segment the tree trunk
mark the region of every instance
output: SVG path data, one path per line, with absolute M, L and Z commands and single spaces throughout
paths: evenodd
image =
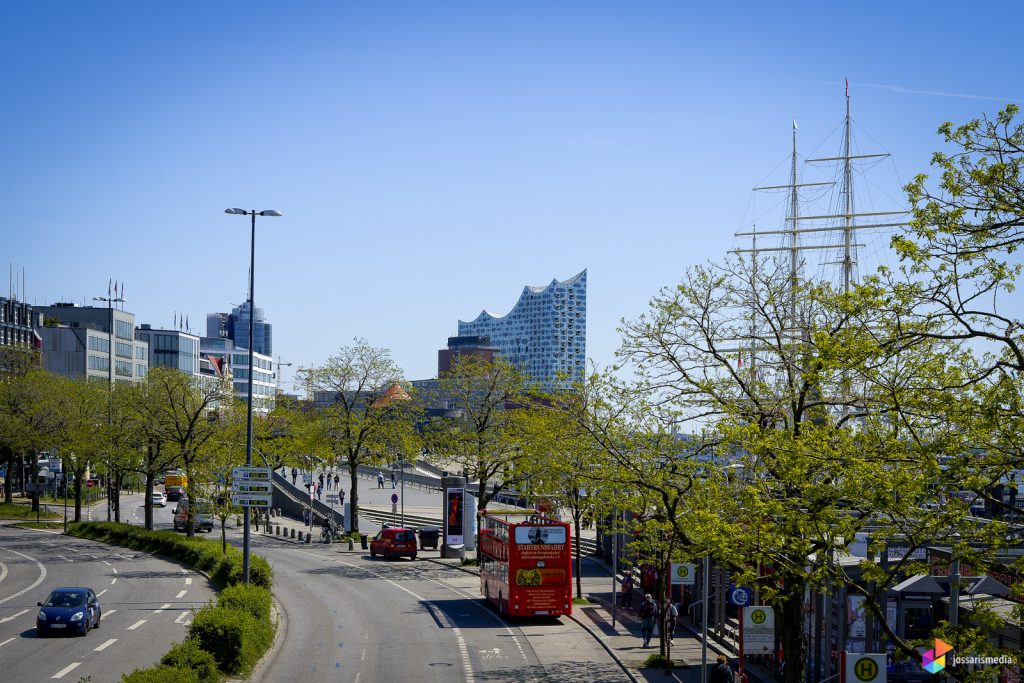
M 780 625 L 780 642 L 784 652 L 785 664 L 783 675 L 783 683 L 803 683 L 806 667 L 807 645 L 805 633 L 805 620 L 804 601 L 805 583 L 801 577 L 785 575 L 786 583 L 776 605 L 778 612 L 775 624 Z
M 153 519 L 152 496 L 154 489 L 154 479 L 153 475 L 147 472 L 145 475 L 146 479 L 145 489 L 144 512 L 145 528 L 148 530 L 153 530 Z
M 74 522 L 82 522 L 82 485 L 85 468 L 84 467 L 73 470 L 75 478 L 74 492 L 75 492 L 75 507 Z
M 357 469 L 358 461 L 354 462 L 352 458 L 348 459 L 350 474 L 350 490 L 349 495 L 351 528 L 353 532 L 358 532 L 359 528 L 358 497 L 358 476 Z
M 33 453 L 31 469 L 32 497 L 31 511 L 39 513 L 40 497 L 38 488 L 39 470 L 38 455 Z
M 5 455 L 6 469 L 4 480 L 4 502 L 9 505 L 13 503 L 13 477 L 16 467 L 16 458 L 13 449 L 4 446 L 3 451 Z
M 120 494 L 124 476 L 124 471 L 120 469 L 115 470 L 115 474 L 112 491 L 111 492 L 112 496 L 111 506 L 112 504 L 114 515 L 114 521 L 120 522 Z

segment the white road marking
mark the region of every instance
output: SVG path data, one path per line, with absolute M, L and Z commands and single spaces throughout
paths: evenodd
M 32 590 L 41 583 L 45 579 L 47 572 L 45 566 L 40 562 L 29 556 L 19 552 L 0 547 L 0 550 L 8 551 L 36 563 L 40 572 L 40 576 L 31 585 L 16 593 L 0 600 L 0 604 L 4 603 Z
M 162 607 L 158 609 L 153 612 L 154 614 L 158 614 L 162 612 L 171 606 L 170 602 L 165 604 Z
M 0 582 L 2 582 L 7 575 L 8 571 L 7 567 L 4 563 L 0 562 Z
M 192 581 L 192 578 L 190 577 L 185 579 L 185 585 L 191 585 Z
M 13 637 L 1 642 L 0 643 L 0 647 L 16 639 Z
M 110 562 L 107 561 L 103 561 L 103 563 L 109 566 L 112 566 Z
M 117 569 L 116 567 L 112 567 L 112 570 L 114 574 L 118 574 Z
M 111 584 L 112 585 L 116 583 L 117 578 L 116 577 L 112 579 Z
M 183 612 L 175 619 L 175 623 L 182 623 L 183 619 L 185 619 L 191 613 L 187 612 Z
M 109 609 L 111 610 L 105 610 L 102 615 L 108 616 L 116 612 L 118 610 L 114 609 Z
M 80 666 L 81 662 L 74 662 L 66 667 L 56 674 L 51 677 L 53 679 L 57 679 L 61 678 L 65 675 L 79 666 Z
M 93 650 L 97 652 L 102 651 L 114 643 L 119 639 L 116 638 L 111 638 Z
M 359 682 L 361 675 L 361 671 L 359 672 L 357 672 L 354 681 L 354 683 L 359 683 Z
M 360 661 L 362 662 L 365 661 L 366 653 L 367 651 L 365 647 L 364 647 L 361 653 Z
M 188 591 L 186 590 L 182 590 L 176 595 L 176 599 L 179 599 L 183 597 Z
M 0 623 L 4 623 L 10 621 L 19 616 L 28 612 L 29 610 L 26 609 L 21 611 L 6 618 L 0 619 Z
M 100 597 L 108 591 L 108 589 L 104 589 L 104 590 L 98 593 L 97 592 L 97 597 Z
M 134 624 L 126 629 L 127 630 L 134 630 L 138 628 L 145 623 L 146 623 L 147 620 L 139 620 Z

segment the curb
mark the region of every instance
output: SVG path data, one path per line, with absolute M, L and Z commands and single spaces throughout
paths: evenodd
M 576 623 L 594 638 L 619 666 L 632 683 L 639 683 L 639 680 L 628 666 L 624 662 L 607 644 L 595 631 L 573 615 L 567 615 L 569 619 Z

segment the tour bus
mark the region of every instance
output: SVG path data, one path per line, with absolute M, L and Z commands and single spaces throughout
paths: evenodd
M 572 611 L 572 564 L 570 530 L 568 523 L 555 521 L 539 513 L 518 511 L 489 513 L 483 510 L 480 527 L 479 558 L 481 590 L 486 599 L 497 607 L 500 612 L 513 616 L 552 616 L 569 615 Z

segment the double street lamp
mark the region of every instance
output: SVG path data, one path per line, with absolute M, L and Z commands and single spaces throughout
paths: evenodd
M 281 212 L 276 210 L 248 211 L 238 208 L 229 208 L 224 211 L 229 214 L 251 216 L 250 266 L 249 273 L 249 296 L 248 353 L 247 404 L 246 459 L 246 466 L 252 466 L 252 424 L 253 404 L 254 318 L 255 314 L 254 299 L 254 257 L 256 216 L 282 216 Z M 243 515 L 245 519 L 243 541 L 243 583 L 249 583 L 250 577 L 250 523 L 249 506 L 245 504 Z

